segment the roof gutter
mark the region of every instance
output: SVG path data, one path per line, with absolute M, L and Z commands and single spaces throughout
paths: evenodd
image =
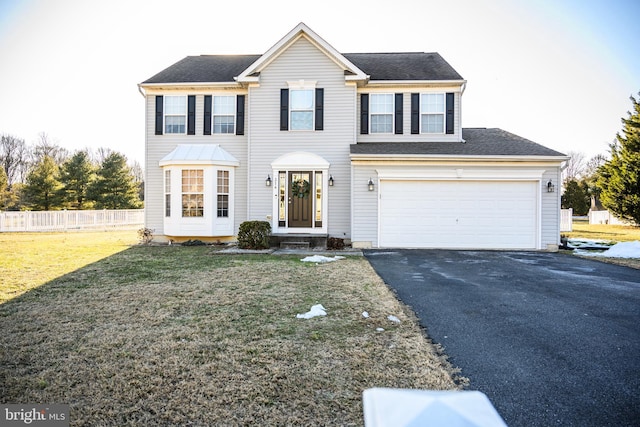
M 438 161 L 463 161 L 467 162 L 482 161 L 507 162 L 512 161 L 539 161 L 546 162 L 550 161 L 557 162 L 564 162 L 570 158 L 566 156 L 525 156 L 527 155 L 499 156 L 461 155 L 440 155 L 418 154 L 409 155 L 407 154 L 367 154 L 351 153 L 349 157 L 353 160 L 376 161 L 386 160 L 395 161 L 423 161 L 427 160 Z

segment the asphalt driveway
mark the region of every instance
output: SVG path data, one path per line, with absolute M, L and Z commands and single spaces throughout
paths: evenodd
M 470 380 L 469 388 L 486 393 L 509 426 L 640 426 L 640 271 L 562 254 L 522 252 L 415 250 L 368 250 L 364 254 L 378 273 L 406 304 L 412 307 L 431 338 L 443 346 L 452 363 Z

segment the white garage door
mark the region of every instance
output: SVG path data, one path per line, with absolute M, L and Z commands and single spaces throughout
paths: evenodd
M 380 186 L 380 247 L 506 249 L 536 249 L 538 224 L 538 186 L 536 181 L 414 181 L 382 180 Z

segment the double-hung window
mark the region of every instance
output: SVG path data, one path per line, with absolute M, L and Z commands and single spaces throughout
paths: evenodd
M 217 217 L 229 217 L 229 171 L 225 170 L 218 170 L 217 175 Z
M 164 134 L 186 134 L 187 103 L 187 96 L 164 96 Z
M 290 130 L 313 130 L 314 102 L 314 90 L 310 89 L 292 89 L 290 92 Z
M 204 171 L 201 169 L 184 169 L 182 172 L 182 217 L 200 217 L 204 216 Z
M 370 103 L 369 107 L 370 111 L 370 133 L 393 133 L 394 103 L 394 94 L 370 94 Z
M 170 217 L 171 215 L 171 170 L 165 170 L 165 174 L 164 172 L 165 178 L 165 217 Z
M 421 124 L 421 133 L 445 133 L 445 97 L 443 93 L 438 94 L 421 94 L 420 104 Z
M 218 134 L 232 134 L 235 132 L 234 128 L 236 107 L 235 104 L 235 96 L 213 96 L 213 133 Z

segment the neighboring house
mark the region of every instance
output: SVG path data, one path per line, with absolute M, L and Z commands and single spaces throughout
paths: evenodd
M 341 237 L 355 247 L 464 248 L 557 250 L 560 236 L 560 191 L 548 192 L 548 183 L 559 188 L 561 164 L 567 156 L 500 129 L 462 128 L 461 98 L 467 82 L 437 53 L 340 53 L 302 22 L 263 55 L 210 55 L 187 57 L 138 85 L 146 100 L 146 226 L 160 239 L 234 240 L 241 222 L 249 220 L 269 220 L 274 235 Z

